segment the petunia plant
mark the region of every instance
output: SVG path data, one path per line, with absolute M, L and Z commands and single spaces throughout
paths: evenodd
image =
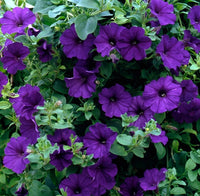
M 99 196 L 103 195 L 118 196 L 141 196 L 200 195 L 200 150 L 200 97 L 199 93 L 200 81 L 200 2 L 195 0 L 41 0 L 1 0 L 0 5 L 0 158 L 0 195 L 34 196 L 38 195 L 59 196 Z

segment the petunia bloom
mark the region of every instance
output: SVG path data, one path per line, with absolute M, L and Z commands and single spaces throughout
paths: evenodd
M 105 115 L 111 118 L 114 116 L 119 117 L 123 114 L 127 112 L 130 105 L 131 99 L 132 99 L 130 94 L 129 93 L 125 91 L 124 87 L 118 84 L 116 84 L 116 85 L 109 88 L 106 88 L 102 89 L 101 93 L 99 93 L 99 103 L 102 104 L 102 109 L 105 113 Z
M 115 49 L 118 50 L 117 43 L 120 37 L 120 34 L 123 29 L 125 29 L 124 27 L 120 26 L 119 25 L 115 23 L 112 23 L 104 26 L 100 26 L 100 30 L 99 34 L 96 38 L 94 42 L 95 46 L 96 44 L 97 50 L 100 54 L 101 52 L 101 56 L 109 56 L 111 51 Z
M 197 6 L 193 6 L 190 10 L 188 14 L 188 19 L 190 19 L 190 23 L 192 24 L 195 29 L 197 29 L 198 32 L 200 32 L 200 7 L 198 4 Z
M 114 178 L 116 175 L 118 171 L 117 167 L 116 165 L 112 163 L 112 159 L 109 157 L 103 157 L 99 159 L 96 164 L 91 166 L 87 167 L 88 174 L 95 180 L 95 184 L 92 186 L 97 187 L 102 186 L 106 189 L 109 190 L 113 188 L 115 184 L 116 183 Z
M 28 195 L 28 191 L 23 185 L 14 193 L 18 196 L 24 196 Z
M 189 63 L 190 56 L 189 52 L 184 49 L 184 45 L 183 42 L 178 41 L 175 37 L 170 38 L 168 35 L 163 35 L 161 41 L 158 45 L 156 51 L 161 56 L 164 66 L 170 68 L 168 69 L 172 69 L 176 70 L 176 68 Z
M 24 32 L 24 29 L 29 25 L 34 23 L 36 19 L 36 17 L 33 13 L 32 11 L 27 8 L 14 7 L 12 11 L 6 11 L 2 18 L 0 20 L 0 24 L 2 24 L 1 29 L 4 35 L 6 33 L 10 34 L 15 33 L 20 33 Z
M 35 144 L 37 142 L 37 138 L 41 137 L 40 136 L 40 133 L 38 129 L 38 127 L 36 123 L 34 118 L 29 119 L 27 120 L 26 118 L 22 117 L 19 118 L 21 124 L 20 126 L 20 130 L 21 136 L 26 137 L 28 141 L 29 139 L 30 144 Z
M 130 177 L 126 178 L 123 184 L 121 184 L 120 188 L 120 192 L 122 196 L 143 196 L 143 191 L 140 186 L 139 179 L 138 177 L 134 176 L 132 177 Z
M 69 92 L 68 92 L 70 96 L 78 98 L 78 97 L 89 98 L 91 97 L 93 92 L 95 92 L 96 88 L 95 79 L 96 81 L 96 75 L 93 73 L 84 69 L 85 68 L 74 67 L 73 70 L 73 77 L 71 78 L 65 78 L 65 82 L 67 87 L 69 88 Z
M 181 82 L 182 92 L 182 93 L 180 97 L 180 101 L 183 102 L 187 102 L 198 96 L 198 87 L 194 84 L 192 80 L 184 80 Z
M 159 135 L 154 135 L 150 134 L 150 137 L 153 143 L 163 143 L 161 144 L 166 145 L 168 141 L 168 137 L 166 136 L 166 132 L 165 131 L 161 131 L 161 134 Z
M 170 24 L 174 24 L 176 20 L 176 15 L 173 13 L 174 9 L 173 5 L 168 3 L 169 2 L 166 2 L 162 0 L 151 0 L 149 7 L 150 7 L 152 15 L 156 17 L 158 20 L 161 26 L 167 25 Z
M 69 150 L 65 151 L 61 146 L 59 150 L 55 150 L 52 155 L 51 153 L 50 156 L 50 163 L 55 166 L 58 171 L 62 171 L 65 168 L 71 165 L 72 163 L 71 158 L 73 157 L 73 153 Z
M 60 190 L 62 187 L 67 194 L 67 196 L 91 196 L 91 192 L 92 190 L 90 186 L 92 182 L 92 180 L 82 173 L 80 174 L 70 174 L 69 177 L 62 180 L 59 186 Z
M 31 86 L 30 84 L 26 84 L 26 85 L 20 88 L 18 92 L 19 96 L 20 97 L 14 98 L 10 98 L 10 102 L 13 103 L 13 107 L 17 115 L 18 116 L 26 118 L 27 120 L 32 119 L 32 115 L 37 111 L 37 106 L 43 106 L 44 104 L 44 100 L 42 96 L 39 91 L 40 91 L 39 87 L 35 86 Z
M 191 32 L 189 30 L 185 30 L 184 33 L 184 37 L 183 42 L 186 48 L 188 46 L 193 48 L 197 54 L 198 52 L 199 54 L 200 48 L 200 39 L 197 38 L 191 35 Z
M 140 186 L 144 191 L 153 190 L 157 190 L 158 186 L 160 182 L 165 180 L 165 174 L 167 170 L 168 169 L 164 168 L 160 169 L 160 171 L 156 168 L 152 168 L 154 169 L 147 169 L 144 173 L 144 177 L 140 179 Z
M 145 49 L 148 49 L 151 45 L 151 39 L 146 36 L 145 37 L 145 32 L 143 28 L 139 27 L 132 27 L 129 29 L 125 29 L 121 31 L 121 37 L 117 43 L 117 47 L 119 48 L 120 52 L 120 53 L 125 60 L 130 61 L 133 59 L 137 60 L 141 60 L 145 58 L 146 56 Z
M 163 77 L 156 81 L 154 80 L 145 86 L 144 93 L 143 91 L 144 104 L 146 107 L 150 107 L 151 110 L 156 113 L 162 113 L 168 111 L 170 111 L 178 107 L 179 102 L 182 91 L 180 84 L 173 82 L 173 78 L 170 76 L 166 76 L 168 77 Z
M 70 138 L 72 134 L 75 138 L 76 134 L 73 130 L 69 129 L 65 128 L 67 129 L 56 129 L 55 133 L 53 134 L 55 135 L 48 135 L 47 137 L 49 141 L 50 139 L 50 141 L 53 146 L 56 142 L 58 145 L 58 146 L 63 147 L 61 146 L 66 145 L 71 146 L 71 142 Z M 76 141 L 80 140 L 77 137 Z
M 87 153 L 90 154 L 94 154 L 94 158 L 100 158 L 109 154 L 109 149 L 110 151 L 111 146 L 115 140 L 117 135 L 117 133 L 112 131 L 112 130 L 105 125 L 100 123 L 96 123 L 96 124 L 89 127 L 90 132 L 87 132 L 83 139 L 84 147 L 88 148 L 87 149 Z
M 5 85 L 8 83 L 8 79 L 6 75 L 4 73 L 0 72 L 0 97 L 2 97 L 1 91 L 3 90 Z
M 38 52 L 40 61 L 44 63 L 45 62 L 47 62 L 51 60 L 52 58 L 52 52 L 53 54 L 52 46 L 51 44 L 47 44 L 47 42 L 45 39 L 37 49 L 37 54 Z
M 149 107 L 145 106 L 144 105 L 144 100 L 142 96 L 137 96 L 133 97 L 129 108 L 127 113 L 130 117 L 131 116 L 139 115 L 138 119 L 134 122 L 129 125 L 131 126 L 135 126 L 139 128 L 141 128 L 145 127 L 145 123 L 152 119 L 154 115 L 154 113 Z
M 6 69 L 7 69 L 8 73 L 13 74 L 17 74 L 15 73 L 19 70 L 22 70 L 26 68 L 26 66 L 23 62 L 23 61 L 30 52 L 28 48 L 28 47 L 22 45 L 24 44 L 17 42 L 9 44 L 5 49 L 4 47 L 2 54 L 3 54 L 3 58 L 2 56 L 1 60 L 3 64 L 3 68 Z
M 76 57 L 79 59 L 87 59 L 90 51 L 93 47 L 93 44 L 95 37 L 91 34 L 90 33 L 86 39 L 87 40 L 81 40 L 78 36 L 75 30 L 74 23 L 70 28 L 65 30 L 61 36 L 60 39 L 61 44 L 64 46 L 63 49 L 63 50 L 65 54 L 68 58 Z
M 18 174 L 23 172 L 26 167 L 26 166 L 29 162 L 29 160 L 25 157 L 29 154 L 26 151 L 29 144 L 29 142 L 26 138 L 21 136 L 22 137 L 15 138 L 11 138 L 6 147 L 4 153 L 5 151 L 5 157 L 4 155 L 3 162 L 4 166 L 10 169 L 16 173 Z

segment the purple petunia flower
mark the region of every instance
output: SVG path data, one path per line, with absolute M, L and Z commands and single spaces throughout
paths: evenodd
M 117 43 L 120 37 L 120 34 L 123 29 L 125 29 L 124 27 L 120 26 L 119 25 L 115 23 L 112 23 L 104 26 L 100 26 L 100 30 L 99 34 L 96 38 L 94 42 L 95 46 L 96 44 L 97 50 L 100 54 L 101 52 L 101 56 L 109 56 L 111 51 L 115 49 L 118 50 Z
M 143 196 L 143 191 L 140 186 L 139 179 L 138 177 L 134 176 L 132 177 L 130 177 L 126 178 L 123 184 L 121 184 L 120 188 L 120 192 L 122 196 Z
M 40 61 L 44 63 L 45 62 L 47 62 L 51 60 L 52 58 L 52 52 L 53 54 L 52 46 L 51 44 L 47 44 L 47 41 L 45 40 L 40 44 L 42 45 L 37 48 L 37 52 L 39 55 L 39 57 Z
M 195 29 L 197 29 L 198 32 L 200 32 L 200 7 L 199 5 L 197 6 L 193 6 L 190 10 L 188 14 L 188 19 L 190 19 L 190 23 L 192 24 Z
M 197 37 L 192 36 L 189 30 L 185 30 L 184 33 L 184 37 L 183 42 L 186 48 L 188 46 L 193 48 L 194 49 L 196 53 L 199 53 L 200 49 L 200 39 L 196 38 Z
M 91 166 L 87 167 L 88 174 L 95 180 L 95 184 L 97 184 L 92 186 L 97 187 L 102 186 L 106 189 L 109 190 L 113 188 L 115 184 L 116 183 L 114 178 L 116 175 L 118 171 L 117 167 L 116 165 L 112 163 L 112 159 L 108 157 L 103 157 L 99 159 L 96 164 Z
M 69 177 L 61 181 L 59 188 L 63 188 L 64 190 L 67 194 L 67 196 L 91 196 L 91 191 L 94 189 L 91 189 L 91 186 L 92 180 L 89 178 L 83 173 L 79 174 L 70 174 Z
M 63 46 L 63 50 L 65 54 L 68 58 L 76 57 L 79 59 L 87 59 L 90 51 L 93 47 L 93 44 L 95 37 L 91 34 L 90 33 L 86 39 L 87 40 L 82 40 L 78 37 L 76 32 L 75 29 L 74 25 L 75 24 L 71 25 L 70 29 L 66 29 L 63 33 L 61 37 L 60 36 L 60 41 Z
M 149 107 L 145 106 L 144 105 L 144 100 L 142 96 L 136 96 L 134 97 L 133 97 L 129 108 L 127 114 L 132 116 L 139 115 L 139 118 L 134 122 L 129 125 L 131 126 L 135 126 L 139 128 L 141 128 L 145 127 L 145 123 L 149 121 L 149 120 L 153 118 L 154 114 L 154 113 Z
M 6 75 L 4 73 L 0 72 L 0 97 L 2 97 L 1 91 L 3 90 L 5 85 L 8 83 L 8 79 Z
M 23 117 L 19 117 L 21 118 L 19 119 L 21 124 L 20 126 L 20 130 L 21 136 L 26 137 L 27 139 L 30 143 L 31 144 L 35 144 L 37 142 L 37 138 L 41 137 L 40 136 L 40 133 L 39 133 L 37 124 L 36 123 L 34 118 L 30 119 L 27 120 L 27 119 Z
M 29 27 L 27 32 L 29 36 L 33 36 L 34 34 L 35 38 L 41 31 L 31 26 Z
M 164 66 L 170 68 L 168 69 L 172 69 L 176 70 L 176 68 L 189 63 L 190 56 L 189 52 L 184 49 L 184 45 L 183 42 L 178 41 L 175 37 L 169 38 L 169 36 L 167 35 L 163 35 L 161 41 L 158 45 L 156 51 L 161 57 L 163 61 Z
M 2 23 L 1 29 L 3 33 L 3 34 L 7 33 L 9 34 L 16 33 L 20 33 L 24 32 L 24 30 L 29 24 L 33 24 L 35 22 L 36 18 L 32 11 L 27 8 L 24 8 L 16 7 L 11 11 L 6 11 L 2 18 L 0 20 L 1 25 Z
M 130 61 L 133 59 L 140 60 L 144 59 L 146 56 L 145 49 L 148 49 L 151 45 L 151 39 L 146 36 L 145 37 L 145 32 L 143 28 L 139 27 L 132 27 L 129 29 L 125 29 L 121 31 L 121 37 L 118 42 L 117 45 L 120 51 L 120 53 L 125 60 Z
M 3 52 L 3 58 L 2 56 L 1 60 L 3 64 L 3 68 L 6 69 L 7 69 L 8 73 L 13 74 L 17 74 L 15 73 L 19 70 L 22 70 L 26 68 L 26 66 L 23 62 L 23 60 L 30 52 L 28 48 L 28 47 L 22 45 L 24 44 L 16 42 L 9 44 L 5 49 L 4 47 L 2 54 Z
M 192 123 L 200 119 L 200 99 L 198 98 L 194 98 L 188 103 L 184 102 L 180 104 L 180 105 L 177 110 L 173 111 L 172 115 L 175 120 L 180 123 L 186 122 L 187 123 Z
M 82 69 L 78 67 L 79 68 L 74 67 L 73 70 L 73 77 L 71 78 L 65 78 L 66 85 L 69 89 L 69 92 L 68 92 L 70 96 L 78 98 L 78 97 L 89 98 L 91 97 L 93 92 L 95 92 L 96 88 L 95 79 L 96 81 L 96 76 L 95 74 L 91 72 L 86 70 L 83 67 Z
M 161 131 L 161 134 L 159 135 L 154 135 L 150 134 L 150 137 L 153 143 L 163 143 L 161 144 L 166 145 L 168 141 L 168 137 L 166 135 L 165 131 Z
M 182 93 L 180 97 L 180 101 L 183 102 L 187 102 L 198 96 L 198 87 L 194 84 L 192 80 L 184 80 L 181 82 L 182 92 Z
M 51 153 L 50 156 L 50 163 L 55 166 L 58 171 L 62 171 L 65 168 L 72 164 L 71 158 L 73 157 L 73 153 L 69 150 L 65 151 L 61 146 L 59 150 L 55 150 L 52 155 Z
M 99 95 L 99 103 L 102 104 L 102 109 L 105 113 L 105 115 L 111 118 L 114 116 L 119 117 L 123 114 L 127 112 L 130 105 L 131 99 L 132 99 L 130 94 L 129 93 L 125 91 L 124 87 L 118 84 L 116 84 L 116 85 L 109 88 L 104 88 Z
M 47 137 L 49 141 L 50 139 L 50 141 L 53 146 L 56 142 L 58 145 L 58 146 L 63 147 L 61 146 L 66 145 L 71 146 L 71 141 L 70 139 L 71 135 L 76 136 L 76 134 L 73 130 L 69 129 L 65 128 L 67 129 L 56 129 L 55 133 L 53 134 L 55 135 L 48 135 Z M 76 142 L 80 141 L 79 140 L 77 137 Z
M 170 111 L 178 107 L 179 102 L 182 91 L 181 85 L 174 82 L 173 83 L 173 78 L 170 76 L 168 76 L 164 78 L 163 77 L 156 81 L 154 80 L 145 86 L 144 93 L 143 91 L 144 104 L 146 107 L 150 107 L 151 110 L 156 113 L 162 113 L 168 111 Z
M 10 102 L 13 103 L 13 107 L 17 115 L 18 116 L 26 118 L 27 120 L 32 119 L 32 115 L 37 111 L 37 106 L 43 106 L 44 104 L 44 100 L 42 96 L 39 91 L 40 91 L 39 87 L 35 86 L 31 86 L 30 84 L 26 84 L 26 85 L 20 88 L 18 92 L 19 96 L 20 97 L 14 98 L 10 98 Z
M 28 195 L 28 191 L 23 185 L 14 193 L 18 196 L 24 196 Z
M 168 169 L 164 168 L 160 169 L 160 171 L 156 168 L 154 168 L 149 170 L 147 169 L 144 173 L 144 177 L 140 179 L 140 186 L 144 191 L 153 190 L 157 190 L 158 186 L 160 182 L 165 180 L 165 174 L 167 170 Z
M 95 125 L 90 126 L 89 130 L 91 131 L 87 132 L 83 139 L 84 146 L 87 148 L 87 153 L 90 154 L 94 154 L 94 158 L 100 158 L 109 154 L 109 149 L 110 151 L 111 146 L 115 140 L 117 135 L 117 133 L 112 131 L 112 130 L 105 125 L 100 123 L 96 123 Z
M 83 68 L 84 69 L 88 71 L 86 72 L 97 73 L 99 72 L 99 67 L 101 66 L 101 62 L 99 61 L 97 61 L 93 60 L 94 54 L 89 54 L 89 55 L 88 59 L 84 60 L 79 59 L 77 63 L 76 64 L 76 68 L 79 69 Z
M 29 144 L 29 142 L 26 138 L 21 136 L 22 137 L 15 138 L 11 138 L 9 142 L 8 142 L 6 147 L 4 151 L 5 153 L 5 157 L 4 155 L 3 162 L 4 166 L 10 169 L 16 173 L 18 174 L 23 172 L 26 167 L 26 166 L 29 162 L 29 160 L 25 157 L 29 154 L 26 151 Z
M 151 0 L 149 7 L 150 7 L 152 15 L 156 17 L 159 21 L 160 25 L 165 26 L 163 25 L 174 24 L 176 20 L 176 15 L 173 13 L 174 9 L 173 5 L 168 3 L 169 2 L 165 2 L 162 0 Z

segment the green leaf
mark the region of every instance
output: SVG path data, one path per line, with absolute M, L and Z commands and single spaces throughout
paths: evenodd
M 185 168 L 187 170 L 192 170 L 196 167 L 196 163 L 191 159 L 188 159 L 186 163 Z
M 6 175 L 4 174 L 0 174 L 0 183 L 5 184 L 6 184 Z
M 90 119 L 92 116 L 92 112 L 87 112 L 89 111 L 85 112 L 85 117 L 87 120 L 91 120 Z
M 132 150 L 132 151 L 137 157 L 144 158 L 144 153 L 147 151 L 143 150 L 145 149 L 141 147 L 137 147 Z
M 49 10 L 48 15 L 50 18 L 54 18 L 61 14 L 64 10 L 65 12 L 66 7 L 65 9 L 65 5 L 61 5 L 57 7 L 56 6 L 53 10 Z
M 68 94 L 68 90 L 66 86 L 65 81 L 57 79 L 57 81 L 56 79 L 53 85 L 53 89 L 62 94 Z
M 0 101 L 0 109 L 4 109 L 3 110 L 7 109 L 11 107 L 11 103 L 7 101 Z
M 129 135 L 123 134 L 119 134 L 116 139 L 118 143 L 122 144 L 120 145 L 128 146 L 132 145 L 132 142 L 133 138 Z
M 154 143 L 154 145 L 156 149 L 158 159 L 161 160 L 163 157 L 164 159 L 164 157 L 166 154 L 166 150 L 162 143 Z
M 47 0 L 37 0 L 33 10 L 33 13 L 36 13 L 47 14 L 49 10 L 50 10 L 56 7 L 57 6 L 52 6 L 52 5 L 51 1 Z
M 195 181 L 197 179 L 198 171 L 199 170 L 193 170 L 195 171 L 189 170 L 188 172 L 188 176 L 191 182 L 192 180 L 192 182 Z
M 180 180 L 176 180 L 172 182 L 172 185 L 179 185 L 186 186 L 186 185 L 185 181 Z
M 15 39 L 15 41 L 22 43 L 24 44 L 22 45 L 30 45 L 31 43 L 31 42 L 27 37 L 26 35 L 19 35 L 21 36 L 17 36 Z
M 178 187 L 173 187 L 175 188 L 171 189 L 170 194 L 178 195 L 181 194 L 186 194 L 186 192 L 184 188 Z
M 109 78 L 110 77 L 112 73 L 112 69 L 113 65 L 112 63 L 104 62 L 102 62 L 102 64 L 100 68 L 100 73 L 107 78 Z
M 54 34 L 51 28 L 49 27 L 47 27 L 43 30 L 45 31 L 41 31 L 37 36 L 37 39 L 40 40 L 40 39 L 52 36 Z
M 197 136 L 197 132 L 195 130 L 191 129 L 186 129 L 181 132 L 183 132 L 193 134 Z
M 191 152 L 190 153 L 191 158 L 195 163 L 200 164 L 200 154 L 196 153 L 198 152 L 193 151 Z
M 95 16 L 89 17 L 85 14 L 81 14 L 79 15 L 78 15 L 75 21 L 75 27 L 77 34 L 80 39 L 85 40 L 87 38 L 88 34 L 93 33 L 95 30 L 97 26 L 97 24 L 98 18 Z
M 156 113 L 154 116 L 158 124 L 161 124 L 166 117 L 166 113 L 158 113 L 160 114 Z
M 14 0 L 4 0 L 7 7 L 8 8 L 10 9 L 16 7 L 15 2 L 14 4 Z
M 123 146 L 119 145 L 116 141 L 112 144 L 110 151 L 112 153 L 116 155 L 123 156 L 127 156 L 128 154 Z
M 96 0 L 79 0 L 79 3 L 78 1 L 77 6 L 88 8 L 99 9 L 100 7 L 99 2 Z

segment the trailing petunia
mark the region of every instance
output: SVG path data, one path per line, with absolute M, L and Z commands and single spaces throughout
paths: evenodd
M 190 9 L 190 10 L 188 14 L 188 19 L 190 19 L 190 22 L 197 31 L 200 32 L 200 6 L 198 5 L 194 6 Z

